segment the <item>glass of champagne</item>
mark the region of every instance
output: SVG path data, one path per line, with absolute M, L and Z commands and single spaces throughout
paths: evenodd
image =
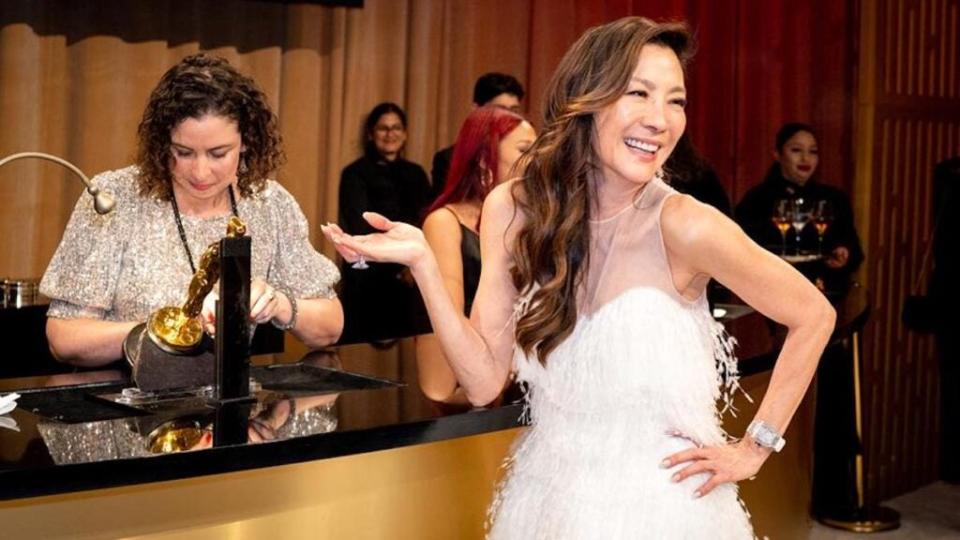
M 822 247 L 824 235 L 832 222 L 834 218 L 833 209 L 829 201 L 825 200 L 820 200 L 816 205 L 813 216 L 813 221 L 818 237 L 818 255 L 823 256 Z
M 790 229 L 793 216 L 793 209 L 788 199 L 780 199 L 775 203 L 772 219 L 773 223 L 777 228 L 781 234 L 782 242 L 781 256 L 786 256 L 786 241 L 787 233 Z
M 796 233 L 796 254 L 801 256 L 801 232 L 811 220 L 811 210 L 809 204 L 802 198 L 793 199 L 793 206 L 792 219 L 791 223 Z

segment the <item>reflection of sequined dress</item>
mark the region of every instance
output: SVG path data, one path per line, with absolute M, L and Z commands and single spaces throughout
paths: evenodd
M 193 274 L 180 239 L 170 202 L 141 196 L 137 192 L 136 167 L 98 174 L 93 180 L 94 185 L 115 195 L 118 204 L 113 212 L 102 216 L 95 213 L 88 196 L 81 196 L 41 284 L 41 293 L 52 299 L 49 316 L 61 318 L 92 318 L 116 321 L 143 321 L 153 311 L 166 305 L 181 305 Z M 311 246 L 305 217 L 294 198 L 278 183 L 269 180 L 262 191 L 237 200 L 239 217 L 245 222 L 252 243 L 251 274 L 275 285 L 287 286 L 300 298 L 332 297 L 339 274 L 335 265 Z M 197 259 L 207 246 L 225 235 L 229 214 L 211 218 L 181 217 L 193 257 Z
M 70 424 L 48 421 L 38 423 L 37 428 L 54 462 L 59 465 L 153 456 L 149 449 L 149 433 L 142 433 L 133 419 L 117 419 L 104 421 Z M 337 429 L 338 419 L 335 402 L 331 400 L 324 404 L 303 410 L 294 411 L 276 430 L 276 441 L 332 432 Z
M 634 204 L 608 220 L 591 224 L 591 268 L 578 295 L 579 319 L 572 334 L 549 356 L 546 367 L 518 352 L 515 359 L 518 380 L 526 384 L 531 427 L 520 439 L 509 462 L 507 476 L 492 505 L 490 537 L 523 539 L 640 538 L 740 539 L 753 537 L 751 525 L 733 484 L 725 484 L 698 500 L 692 494 L 707 478 L 703 473 L 674 484 L 669 477 L 679 469 L 665 470 L 659 465 L 664 458 L 694 443 L 667 433 L 676 430 L 705 445 L 725 443 L 716 404 L 724 386 L 727 399 L 736 386 L 736 366 L 729 340 L 709 315 L 705 297 L 689 302 L 674 289 L 658 221 L 663 203 L 673 191 L 657 179 L 647 186 Z

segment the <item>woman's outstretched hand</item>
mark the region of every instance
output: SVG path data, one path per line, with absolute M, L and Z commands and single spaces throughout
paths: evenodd
M 681 464 L 685 466 L 672 477 L 676 483 L 694 474 L 705 472 L 711 473 L 710 479 L 694 491 L 697 497 L 704 496 L 719 485 L 728 482 L 735 482 L 754 477 L 771 452 L 758 446 L 748 437 L 736 442 L 720 446 L 691 448 L 674 454 L 663 460 L 662 467 L 670 468 Z
M 383 232 L 357 236 L 346 234 L 337 224 L 328 224 L 321 226 L 322 232 L 333 244 L 342 257 L 349 263 L 357 262 L 361 256 L 368 262 L 386 262 L 403 264 L 414 269 L 424 259 L 424 255 L 430 251 L 421 230 L 406 223 L 392 221 L 381 215 L 373 212 L 364 212 L 363 217 L 372 227 Z

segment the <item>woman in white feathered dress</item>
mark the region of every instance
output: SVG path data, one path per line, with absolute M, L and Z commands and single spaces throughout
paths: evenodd
M 833 326 L 835 314 L 823 296 L 795 270 L 749 240 L 736 225 L 720 213 L 670 189 L 662 180 L 662 166 L 686 127 L 684 69 L 692 45 L 686 26 L 630 17 L 587 31 L 563 58 L 547 90 L 542 134 L 525 157 L 522 178 L 494 189 L 484 204 L 481 226 L 482 274 L 470 320 L 457 311 L 447 295 L 435 260 L 418 229 L 370 213 L 364 217 L 383 233 L 353 238 L 331 225 L 323 229 L 346 259 L 397 262 L 409 265 L 424 297 L 434 328 L 470 402 L 483 406 L 497 397 L 511 373 L 526 384 L 531 426 L 513 452 L 507 476 L 491 507 L 491 538 L 751 538 L 749 518 L 736 496 L 736 482 L 755 475 L 771 452 L 781 448 L 783 433 L 805 392 Z M 788 334 L 764 398 L 748 433 L 740 440 L 729 440 L 721 429 L 715 402 L 736 389 L 736 366 L 728 339 L 708 315 L 703 290 L 713 277 L 765 315 L 786 325 Z

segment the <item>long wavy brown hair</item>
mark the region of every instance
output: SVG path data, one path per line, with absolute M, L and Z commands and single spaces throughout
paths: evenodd
M 238 185 L 241 196 L 248 196 L 262 189 L 268 177 L 282 165 L 284 156 L 277 118 L 268 105 L 266 96 L 251 78 L 240 73 L 224 59 L 216 56 L 202 53 L 186 57 L 166 72 L 152 92 L 138 128 L 137 164 L 139 168 L 138 184 L 141 195 L 167 200 L 172 197 L 171 148 L 171 130 L 186 118 L 200 118 L 206 114 L 222 115 L 236 121 L 245 150 L 241 156 L 241 163 L 246 165 L 238 170 Z
M 545 95 L 543 130 L 526 156 L 527 165 L 521 181 L 514 185 L 513 196 L 525 220 L 514 245 L 513 282 L 522 296 L 535 289 L 527 311 L 520 316 L 516 326 L 516 341 L 526 354 L 534 353 L 541 363 L 572 332 L 577 319 L 576 292 L 588 268 L 589 240 L 588 217 L 596 194 L 588 178 L 598 173 L 599 164 L 593 143 L 595 139 L 595 114 L 624 95 L 636 67 L 641 50 L 646 44 L 656 44 L 672 48 L 684 67 L 692 54 L 692 37 L 684 23 L 657 23 L 642 17 L 628 17 L 586 31 L 562 59 L 549 84 Z

